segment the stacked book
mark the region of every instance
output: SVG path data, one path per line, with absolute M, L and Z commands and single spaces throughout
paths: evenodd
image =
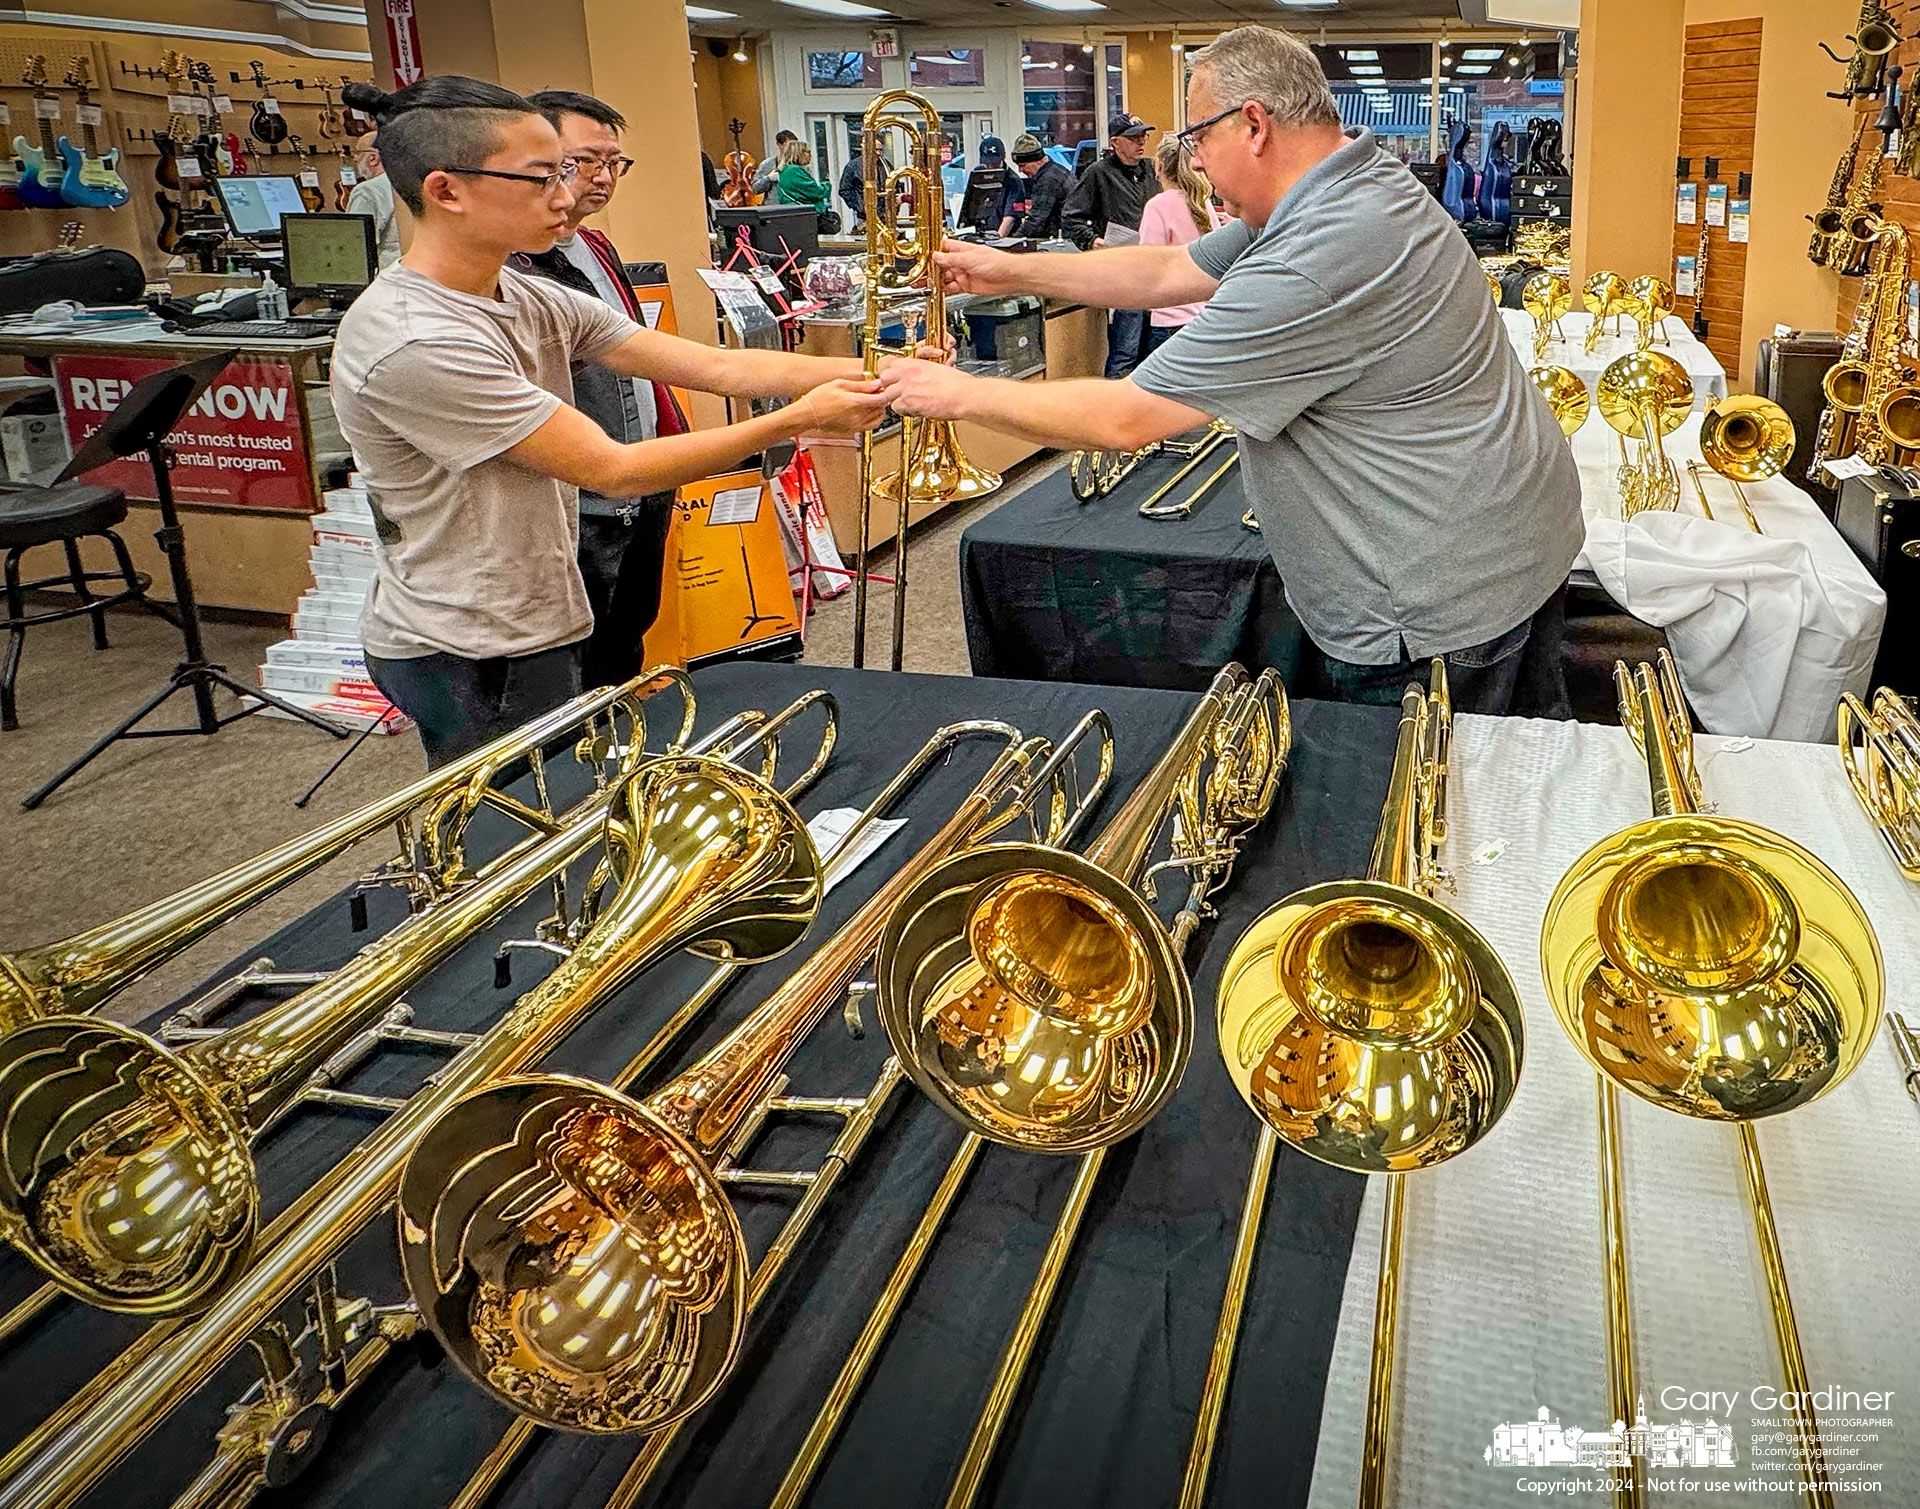
M 413 723 L 384 697 L 368 677 L 358 621 L 374 571 L 375 524 L 368 497 L 356 473 L 348 487 L 325 491 L 323 511 L 311 517 L 314 540 L 310 553 L 314 585 L 302 596 L 292 620 L 293 637 L 268 646 L 266 663 L 259 667 L 259 685 L 286 700 L 349 727 L 390 734 L 408 731 Z M 267 707 L 267 715 L 287 716 Z

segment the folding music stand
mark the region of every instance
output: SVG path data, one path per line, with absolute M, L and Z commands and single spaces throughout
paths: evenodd
M 49 795 L 119 739 L 212 734 L 267 705 L 338 738 L 345 739 L 350 731 L 261 689 L 235 680 L 222 665 L 207 660 L 169 473 L 175 456 L 165 439 L 237 352 L 226 351 L 152 374 L 137 382 L 56 478 L 55 485 L 113 461 L 145 451 L 152 468 L 161 523 L 155 537 L 167 559 L 176 611 L 163 614 L 181 630 L 185 654 L 165 686 L 67 767 L 23 800 L 24 809 L 36 809 Z M 191 726 L 140 730 L 134 726 L 183 689 L 193 694 L 197 721 Z M 217 686 L 254 702 L 222 718 L 215 710 L 211 691 Z

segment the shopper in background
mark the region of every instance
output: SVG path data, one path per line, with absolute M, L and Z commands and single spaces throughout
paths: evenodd
M 882 403 L 856 360 L 706 346 L 645 328 L 602 301 L 503 265 L 516 252 L 545 252 L 570 231 L 579 173 L 552 125 L 531 102 L 493 83 L 440 75 L 389 96 L 358 81 L 343 90 L 344 103 L 377 119 L 386 174 L 417 224 L 402 261 L 382 272 L 343 317 L 333 349 L 333 410 L 367 484 L 376 522 L 375 573 L 360 625 L 371 680 L 418 725 L 430 765 L 439 765 L 560 704 L 581 688 L 581 649 L 594 624 L 579 566 L 576 491 L 585 487 L 608 499 L 644 499 L 707 476 L 800 433 L 852 436 L 878 423 Z M 574 406 L 571 367 L 590 362 L 627 377 L 740 397 L 798 397 L 798 403 L 728 426 L 621 444 Z
M 782 165 L 780 153 L 788 144 L 799 140 L 791 130 L 782 129 L 776 132 L 773 151 L 767 154 L 757 166 L 750 184 L 750 190 L 753 195 L 764 201 L 771 195 Z
M 811 169 L 812 157 L 811 149 L 803 142 L 794 138 L 780 148 L 778 171 L 770 201 L 777 204 L 804 205 L 818 211 L 827 209 L 830 195 L 827 185 L 815 176 Z
M 1054 239 L 1061 234 L 1064 207 L 1075 189 L 1072 175 L 1049 158 L 1038 138 L 1031 133 L 1021 133 L 1013 143 L 1012 160 L 1023 179 L 1027 208 L 1023 214 L 1003 217 L 1000 235 L 1041 240 Z
M 582 685 L 597 686 L 626 681 L 643 669 L 642 639 L 658 615 L 673 497 L 671 488 L 642 498 L 609 498 L 585 487 L 580 491 L 577 558 L 594 626 L 582 652 Z M 574 202 L 567 214 L 567 228 L 549 251 L 517 254 L 508 265 L 551 279 L 603 303 L 634 323 L 644 323 L 618 251 L 602 232 L 585 227 L 585 219 L 606 209 L 631 162 L 620 146 L 626 120 L 610 106 L 589 95 L 555 89 L 527 96 L 559 133 L 562 153 L 575 165 Z M 685 432 L 689 427 L 667 386 L 586 364 L 573 373 L 574 405 L 617 441 L 629 443 Z
M 1012 184 L 1017 175 L 1006 166 L 1006 147 L 998 136 L 986 135 L 980 139 L 979 162 L 969 175 L 962 201 L 962 208 L 973 207 L 975 214 L 966 224 L 968 228 L 982 235 L 998 235 L 1000 226 L 1009 212 Z M 992 192 L 990 185 L 996 177 L 1000 184 L 999 192 Z
M 359 180 L 349 192 L 346 213 L 367 216 L 374 220 L 378 267 L 383 269 L 398 261 L 401 255 L 396 206 L 392 186 L 385 177 L 377 142 L 378 131 L 365 133 L 356 144 L 353 164 Z
M 1058 449 L 1129 451 L 1218 419 L 1235 428 L 1243 489 L 1284 578 L 1287 597 L 1320 654 L 1303 679 L 1301 693 L 1391 706 L 1432 656 L 1445 657 L 1456 711 L 1569 716 L 1561 651 L 1566 577 L 1585 540 L 1580 481 L 1570 451 L 1507 337 L 1471 248 L 1443 207 L 1362 128 L 1349 137 L 1313 49 L 1278 29 L 1247 25 L 1227 32 L 1193 57 L 1183 138 L 1235 221 L 1187 246 L 1127 246 L 1069 257 L 1023 256 L 953 240 L 936 255 L 952 293 L 1031 294 L 1104 307 L 1160 307 L 1207 300 L 1193 320 L 1126 379 L 1022 382 L 969 375 L 943 364 L 909 360 L 887 368 L 881 389 L 896 412 L 970 422 Z
M 1140 226 L 1140 245 L 1186 245 L 1226 223 L 1226 216 L 1213 203 L 1211 184 L 1191 163 L 1190 152 L 1177 136 L 1167 135 L 1159 142 L 1154 159 L 1155 173 L 1162 190 L 1144 206 Z M 1199 313 L 1205 300 L 1151 310 L 1143 339 L 1142 356 L 1150 354 Z
M 863 156 L 857 149 L 851 152 L 839 178 L 836 191 L 842 203 L 846 205 L 850 213 L 849 225 L 857 233 L 865 220 Z M 879 165 L 879 175 L 882 185 L 893 170 L 892 165 L 883 153 Z
M 1083 250 L 1137 243 L 1144 205 L 1155 189 L 1154 169 L 1145 159 L 1145 136 L 1154 129 L 1136 116 L 1123 112 L 1110 119 L 1108 150 L 1082 173 L 1062 214 L 1062 233 Z M 1110 378 L 1126 375 L 1139 360 L 1144 322 L 1142 310 L 1113 310 L 1109 322 L 1105 375 Z

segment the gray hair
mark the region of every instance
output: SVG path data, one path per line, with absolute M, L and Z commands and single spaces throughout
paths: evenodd
M 1340 114 L 1320 64 L 1309 47 L 1285 32 L 1259 25 L 1246 25 L 1224 33 L 1191 57 L 1193 69 L 1208 68 L 1212 91 L 1222 105 L 1259 102 L 1280 127 L 1341 126 Z

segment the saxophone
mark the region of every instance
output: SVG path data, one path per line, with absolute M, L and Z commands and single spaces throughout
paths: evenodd
M 1809 259 L 1817 266 L 1830 265 L 1836 240 L 1846 228 L 1846 207 L 1850 194 L 1850 187 L 1857 171 L 1861 149 L 1867 127 L 1863 121 L 1861 131 L 1838 160 L 1825 205 L 1820 213 L 1807 217 L 1815 227 L 1808 249 Z
M 1833 243 L 1828 265 L 1842 276 L 1858 276 L 1865 273 L 1873 256 L 1874 237 L 1872 227 L 1877 225 L 1881 206 L 1877 201 L 1885 159 L 1879 151 L 1869 145 L 1865 164 L 1854 175 L 1841 216 L 1842 223 Z M 1870 121 L 1863 129 L 1863 136 L 1871 127 Z
M 1912 257 L 1910 238 L 1904 226 L 1869 215 L 1857 229 L 1870 231 L 1871 267 L 1841 357 L 1822 381 L 1828 403 L 1817 430 L 1810 479 L 1825 484 L 1815 473 L 1823 464 L 1849 453 L 1875 465 L 1888 461 L 1894 449 L 1910 442 L 1903 434 L 1889 434 L 1883 419 L 1890 401 L 1900 399 L 1906 386 L 1898 357 Z

